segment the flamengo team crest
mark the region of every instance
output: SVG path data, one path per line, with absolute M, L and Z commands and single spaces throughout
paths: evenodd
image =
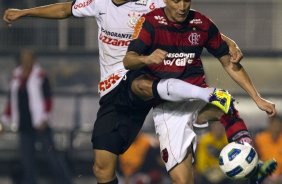
M 192 46 L 193 45 L 199 45 L 200 34 L 195 33 L 191 33 L 189 37 L 188 38 L 188 39 Z

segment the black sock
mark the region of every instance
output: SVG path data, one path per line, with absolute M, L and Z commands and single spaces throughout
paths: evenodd
M 158 93 L 157 86 L 160 80 L 154 80 L 153 82 L 152 89 L 153 95 L 155 99 L 161 99 Z

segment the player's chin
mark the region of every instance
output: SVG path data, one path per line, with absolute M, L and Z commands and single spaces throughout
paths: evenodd
M 176 22 L 181 23 L 185 21 L 186 19 L 186 17 L 180 16 L 179 15 L 176 19 Z
M 176 21 L 179 23 L 181 23 L 185 21 L 188 15 L 188 13 L 177 13 L 175 17 Z

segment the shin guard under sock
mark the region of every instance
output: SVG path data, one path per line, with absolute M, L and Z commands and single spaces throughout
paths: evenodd
M 251 136 L 248 130 L 244 121 L 240 118 L 237 110 L 233 110 L 235 111 L 231 114 L 224 114 L 220 119 L 221 124 L 223 125 L 225 129 L 228 142 L 238 141 L 239 142 L 247 142 L 252 145 L 252 141 Z

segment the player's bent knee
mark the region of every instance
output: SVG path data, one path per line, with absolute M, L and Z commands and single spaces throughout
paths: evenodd
M 214 121 L 219 121 L 222 115 L 224 115 L 224 112 L 218 108 L 212 105 L 209 104 L 207 105 L 200 111 L 198 116 L 197 119 L 197 124 L 203 124 L 207 122 Z
M 187 178 L 180 174 L 176 174 L 178 175 L 173 175 L 175 176 L 171 177 L 173 184 L 193 184 L 193 182 L 191 178 Z
M 152 86 L 153 82 L 153 81 L 143 78 L 138 78 L 134 80 L 133 81 L 131 87 L 132 90 L 134 94 L 135 94 L 139 97 L 144 100 L 148 100 L 152 98 L 153 98 Z
M 114 154 L 110 152 L 103 150 L 95 150 L 94 153 L 94 162 L 92 170 L 93 168 L 93 173 L 97 179 L 98 182 L 104 183 L 112 180 L 116 177 L 115 174 L 115 169 L 116 165 L 117 155 Z
M 108 168 L 110 167 L 106 167 L 96 164 L 94 164 L 92 170 L 93 168 L 93 173 L 95 177 L 96 177 L 98 181 L 111 181 L 114 177 L 115 179 L 115 173 L 114 169 Z

